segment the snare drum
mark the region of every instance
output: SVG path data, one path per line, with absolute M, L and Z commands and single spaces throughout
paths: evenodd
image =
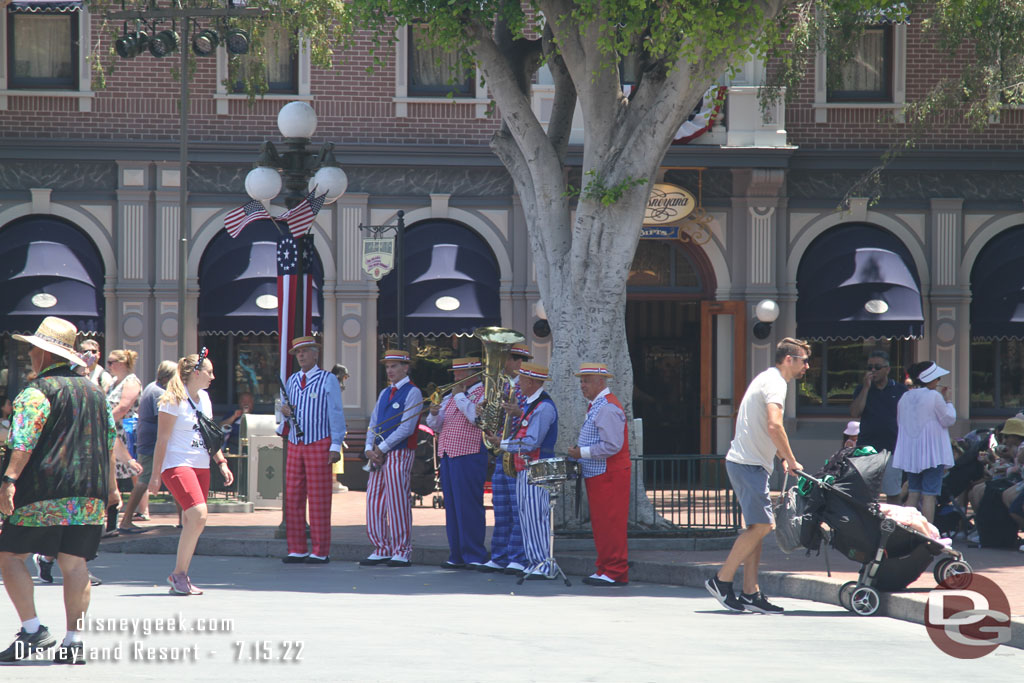
M 569 479 L 575 478 L 578 465 L 573 459 L 562 457 L 543 459 L 527 463 L 528 483 L 537 485 L 563 482 Z

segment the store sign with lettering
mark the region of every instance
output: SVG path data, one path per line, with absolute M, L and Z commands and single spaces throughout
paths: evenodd
M 697 207 L 696 197 L 686 189 L 668 183 L 657 183 L 653 188 L 647 204 L 644 220 L 644 226 L 659 226 L 677 222 L 689 216 Z

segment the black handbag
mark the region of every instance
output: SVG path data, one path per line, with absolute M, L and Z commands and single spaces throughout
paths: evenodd
M 206 449 L 211 456 L 215 455 L 222 448 L 225 436 L 219 424 L 209 417 L 206 416 L 192 401 L 189 396 L 188 400 L 195 413 L 197 420 L 200 434 Z

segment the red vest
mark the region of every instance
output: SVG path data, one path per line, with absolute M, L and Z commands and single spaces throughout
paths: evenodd
M 618 452 L 607 459 L 606 464 L 606 472 L 616 471 L 630 468 L 630 455 L 628 429 L 628 417 L 624 424 L 624 432 L 622 448 Z M 620 402 L 614 394 L 610 393 L 606 397 L 607 401 L 625 412 Z

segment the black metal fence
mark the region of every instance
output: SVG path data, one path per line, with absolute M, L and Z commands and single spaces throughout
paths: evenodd
M 631 537 L 656 536 L 710 537 L 734 535 L 740 530 L 740 510 L 726 473 L 724 455 L 648 455 L 631 457 L 631 492 L 628 530 Z M 575 482 L 564 485 L 565 493 L 555 511 L 555 527 L 558 534 L 564 536 L 587 533 L 585 529 L 589 523 L 588 507 L 585 500 L 575 505 Z

